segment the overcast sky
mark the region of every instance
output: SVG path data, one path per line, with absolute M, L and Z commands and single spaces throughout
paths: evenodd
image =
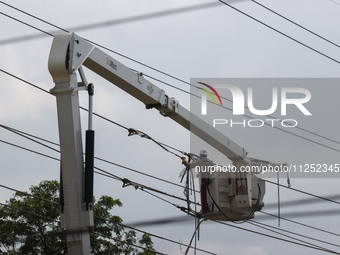
M 278 33 L 224 5 L 173 15 L 126 23 L 88 30 L 74 31 L 80 36 L 188 82 L 193 78 L 339 78 L 340 49 L 278 17 L 249 0 L 232 3 L 237 8 L 330 57 L 326 57 Z M 6 2 L 31 14 L 66 29 L 80 26 L 217 1 L 190 0 L 96 1 L 31 1 Z M 85 69 L 87 80 L 95 84 L 94 111 L 125 126 L 140 130 L 157 140 L 187 152 L 199 153 L 200 148 L 190 148 L 190 133 L 170 119 L 162 117 L 155 109 L 147 110 L 143 104 L 89 70 Z M 136 136 L 128 137 L 127 131 L 99 118 L 94 118 L 94 128 L 96 132 L 96 156 L 176 183 L 180 183 L 179 174 L 183 168 L 180 160 L 150 141 Z M 0 71 L 1 88 L 0 99 L 0 123 L 55 142 L 59 142 L 57 114 L 55 98 Z M 47 90 L 55 87 L 46 65 L 53 38 L 7 17 L 0 15 L 1 28 L 0 39 L 1 54 L 0 68 Z M 274 161 L 303 164 L 314 163 L 338 164 L 339 153 L 316 144 L 274 129 L 263 128 L 260 134 L 254 135 L 248 130 L 222 130 L 235 142 L 248 151 L 250 156 Z M 320 254 L 321 252 L 218 224 L 203 222 L 197 247 L 219 254 L 264 255 L 302 254 Z M 27 190 L 41 181 L 59 179 L 59 162 L 14 147 L 0 142 L 1 158 L 0 162 L 1 176 L 0 184 L 21 190 Z M 173 206 L 132 187 L 122 188 L 122 183 L 96 174 L 95 179 L 95 198 L 105 194 L 122 200 L 124 207 L 114 209 L 112 213 L 121 216 L 125 223 L 139 222 L 152 219 L 182 216 L 182 212 Z M 277 1 L 261 0 L 261 3 L 339 45 L 340 0 L 286 0 Z M 301 123 L 301 127 L 330 138 L 339 141 L 339 87 L 314 85 L 309 88 L 313 97 L 308 107 L 315 115 Z M 291 183 L 293 188 L 322 196 L 334 195 L 338 193 L 339 178 L 292 178 Z M 183 189 L 101 162 L 94 162 L 97 166 L 116 175 L 183 197 Z M 142 227 L 146 231 L 188 244 L 195 228 L 192 221 L 187 223 Z M 110 52 L 111 56 L 127 66 L 187 91 L 190 86 Z M 318 217 L 301 217 L 294 220 L 340 234 L 340 227 L 337 216 L 328 216 Z M 59 154 L 0 128 L 0 139 L 59 158 Z M 281 228 L 318 238 L 335 243 L 340 243 L 338 237 L 309 229 L 292 223 L 281 221 Z M 56 29 L 0 3 L 1 12 L 44 30 L 55 34 Z M 315 204 L 281 208 L 282 217 L 287 213 L 339 209 L 339 205 L 315 200 Z M 177 99 L 186 108 L 190 108 L 190 98 L 187 94 L 156 81 L 152 81 L 157 86 L 165 90 L 166 94 Z M 181 254 L 178 245 L 153 238 L 156 250 L 169 254 Z M 310 199 L 308 195 L 280 188 L 281 201 L 292 201 L 298 199 Z M 340 151 L 340 145 L 297 130 L 291 129 L 294 133 Z M 269 204 L 277 202 L 277 186 L 267 183 L 264 203 Z M 40 35 L 35 39 L 8 43 L 8 39 L 30 35 Z M 13 192 L 1 188 L 0 202 L 8 200 Z M 277 235 L 244 223 L 237 226 L 273 235 Z M 80 105 L 87 107 L 87 92 L 80 92 Z M 81 111 L 83 135 L 87 127 L 87 114 Z M 277 227 L 277 219 L 262 221 Z M 166 198 L 174 203 L 184 205 L 182 201 Z M 277 213 L 275 208 L 268 210 L 264 206 L 263 211 Z M 315 243 L 336 250 L 336 247 Z M 231 113 L 227 110 L 225 114 L 230 119 Z M 286 184 L 286 179 L 282 178 L 281 183 Z

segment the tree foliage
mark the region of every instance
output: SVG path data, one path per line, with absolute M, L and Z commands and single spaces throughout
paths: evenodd
M 56 181 L 42 181 L 39 185 L 30 187 L 30 193 L 33 197 L 17 191 L 9 201 L 6 201 L 6 206 L 0 206 L 0 254 L 7 255 L 25 254 L 29 255 L 44 254 L 44 255 L 67 254 L 66 238 L 65 231 L 60 228 L 59 218 L 60 216 L 58 202 L 59 204 L 59 183 Z M 115 254 L 152 255 L 156 253 L 147 250 L 154 250 L 151 238 L 145 234 L 138 238 L 136 232 L 132 230 L 126 231 L 120 224 L 124 221 L 118 216 L 110 215 L 110 210 L 116 206 L 122 207 L 121 201 L 108 196 L 102 196 L 98 201 L 94 203 L 93 211 L 95 216 L 94 220 L 95 226 L 90 234 L 91 248 L 91 254 Z M 145 250 L 135 246 L 139 246 L 149 249 Z

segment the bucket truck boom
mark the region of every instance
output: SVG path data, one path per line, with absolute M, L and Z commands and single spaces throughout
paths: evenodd
M 215 148 L 230 159 L 237 165 L 245 164 L 246 152 L 243 148 L 180 105 L 177 100 L 165 94 L 165 91 L 143 77 L 142 73 L 136 73 L 87 41 L 73 33 L 55 34 L 50 53 L 48 64 L 55 86 L 51 91 L 57 97 L 57 103 L 62 165 L 62 188 L 64 199 L 64 205 L 61 211 L 62 226 L 68 230 L 80 229 L 93 225 L 92 207 L 85 206 L 84 195 L 84 168 L 79 109 L 78 96 L 78 91 L 84 90 L 86 84 L 77 82 L 76 72 L 79 71 L 81 78 L 85 81 L 82 66 L 86 67 L 144 103 L 147 109 L 155 108 L 164 116 L 170 118 Z M 89 236 L 87 231 L 67 235 L 68 250 L 70 254 L 90 254 Z M 242 205 L 235 204 L 236 208 L 251 208 L 253 199 L 252 192 L 252 174 L 248 173 L 238 179 L 246 188 L 239 194 L 231 193 L 236 197 L 241 196 Z M 227 190 L 222 188 L 221 194 Z

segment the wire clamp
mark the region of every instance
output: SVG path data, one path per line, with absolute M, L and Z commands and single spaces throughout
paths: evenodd
M 128 131 L 129 132 L 128 136 L 137 135 L 138 135 L 138 131 L 133 128 L 129 128 Z
M 126 178 L 125 177 L 122 181 L 123 183 L 122 187 L 124 188 L 125 187 L 132 185 L 130 180 Z

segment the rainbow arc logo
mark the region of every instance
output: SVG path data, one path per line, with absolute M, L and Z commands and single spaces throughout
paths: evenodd
M 222 107 L 222 102 L 220 97 L 216 90 L 211 86 L 205 83 L 200 82 L 196 82 L 198 83 L 205 86 L 211 90 L 218 98 L 221 105 Z M 208 94 L 210 95 L 210 96 L 213 100 L 215 104 L 216 105 L 217 105 L 216 101 L 214 97 L 211 92 L 206 89 L 198 87 L 196 87 L 204 91 Z

